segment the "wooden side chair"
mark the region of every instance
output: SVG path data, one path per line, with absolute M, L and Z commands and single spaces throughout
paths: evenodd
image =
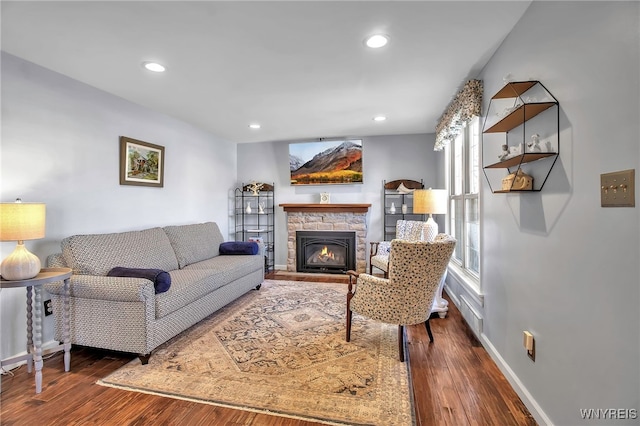
M 391 241 L 388 278 L 377 277 L 369 274 L 358 274 L 353 271 L 348 271 L 350 278 L 347 296 L 346 323 L 346 341 L 350 342 L 352 317 L 353 312 L 381 322 L 398 325 L 398 344 L 400 361 L 404 362 L 404 325 L 425 323 L 429 338 L 433 343 L 433 337 L 429 322 L 431 310 L 438 286 L 450 260 L 456 241 L 453 237 L 446 235 L 433 242 L 414 242 L 395 239 Z M 354 287 L 354 277 L 356 282 Z

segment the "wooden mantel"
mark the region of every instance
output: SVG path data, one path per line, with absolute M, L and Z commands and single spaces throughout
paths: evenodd
M 278 205 L 283 207 L 284 211 L 289 212 L 314 212 L 337 213 L 347 212 L 358 213 L 366 213 L 371 205 L 372 204 L 334 204 L 330 203 L 320 204 L 307 204 L 301 203 L 291 204 L 283 203 Z

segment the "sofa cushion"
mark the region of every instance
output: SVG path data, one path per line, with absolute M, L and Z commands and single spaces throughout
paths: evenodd
M 225 241 L 216 223 L 211 222 L 206 223 L 175 226 L 168 226 L 163 228 L 170 241 L 179 264 L 179 268 L 183 268 L 188 265 L 220 255 L 219 254 L 219 245 Z
M 168 272 L 158 269 L 116 267 L 110 270 L 107 274 L 107 276 L 119 277 L 142 278 L 147 279 L 153 282 L 156 294 L 165 292 L 171 287 L 171 277 Z
M 264 268 L 264 257 L 256 255 L 221 255 L 210 259 L 187 266 L 185 269 L 194 270 L 211 270 L 220 272 L 224 276 L 226 281 L 230 282 L 242 277 L 250 273 Z
M 156 318 L 161 318 L 178 310 L 201 298 L 228 283 L 224 276 L 220 273 L 208 270 L 187 270 L 183 269 L 170 271 L 172 284 L 167 292 L 156 295 L 155 302 Z
M 233 256 L 219 256 L 189 265 L 183 269 L 170 271 L 172 284 L 168 292 L 156 295 L 156 318 L 160 318 L 180 309 L 217 289 L 244 277 L 257 270 L 264 270 L 264 260 L 263 256 L 247 255 L 235 255 Z
M 230 241 L 222 243 L 219 248 L 220 255 L 254 255 L 258 254 L 259 246 L 257 242 Z
M 178 262 L 168 237 L 161 228 L 152 228 L 146 230 L 104 234 L 76 235 L 63 239 L 61 243 L 63 256 L 68 267 L 72 268 L 75 274 L 96 275 L 106 275 L 108 271 L 117 266 L 133 268 L 149 268 L 170 271 L 178 268 Z

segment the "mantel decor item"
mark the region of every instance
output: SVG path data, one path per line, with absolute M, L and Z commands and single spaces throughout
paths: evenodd
M 164 179 L 164 164 L 165 160 L 164 151 L 164 147 L 122 136 L 120 138 L 120 185 L 127 185 L 148 186 L 157 187 L 163 187 Z
M 320 139 L 320 141 L 295 143 L 289 144 L 289 159 L 290 181 L 291 185 L 318 185 L 363 183 L 362 150 L 362 140 L 328 140 Z
M 24 244 L 25 240 L 39 239 L 45 237 L 45 226 L 46 208 L 44 203 L 23 203 L 18 198 L 15 203 L 0 203 L 0 241 L 18 241 L 15 249 L 2 263 L 0 267 L 0 273 L 5 280 L 24 280 L 33 278 L 41 271 L 41 263 L 38 257 L 28 251 Z
M 330 202 L 330 194 L 326 192 L 324 192 L 320 194 L 320 203 L 323 204 L 329 204 Z
M 447 189 L 430 189 L 419 189 L 414 191 L 414 202 L 413 211 L 417 214 L 430 214 L 425 227 L 424 241 L 433 241 L 438 233 L 438 225 L 434 220 L 432 214 L 447 214 Z

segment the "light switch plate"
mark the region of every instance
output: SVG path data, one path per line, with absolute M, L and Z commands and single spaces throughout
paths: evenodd
M 601 174 L 601 207 L 635 207 L 635 169 L 621 171 Z

